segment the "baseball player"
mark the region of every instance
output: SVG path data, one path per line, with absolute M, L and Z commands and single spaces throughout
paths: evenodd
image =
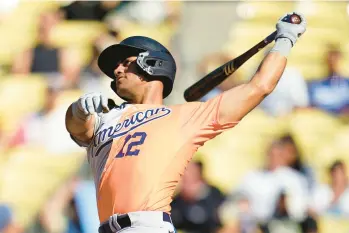
M 266 96 L 272 92 L 283 72 L 291 49 L 306 29 L 306 20 L 301 16 L 302 24 L 292 24 L 279 20 L 276 25 L 277 35 L 274 47 L 266 56 L 251 81 L 229 90 L 205 102 L 193 102 L 170 106 L 163 105 L 163 100 L 171 93 L 176 72 L 176 63 L 170 52 L 162 45 L 151 38 L 136 36 L 127 38 L 120 43 L 106 48 L 100 55 L 98 62 L 100 69 L 112 79 L 111 88 L 125 101 L 122 105 L 109 109 L 106 98 L 100 93 L 90 93 L 82 96 L 68 108 L 66 116 L 66 127 L 72 138 L 77 144 L 87 149 L 89 163 L 94 173 L 99 217 L 101 224 L 98 232 L 105 233 L 113 232 L 142 233 L 164 233 L 175 232 L 170 215 L 170 205 L 174 191 L 186 167 L 199 147 L 224 131 L 233 128 L 241 119 L 258 105 Z

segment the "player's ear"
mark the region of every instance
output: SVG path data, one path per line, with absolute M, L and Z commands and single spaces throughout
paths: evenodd
M 149 77 L 146 77 L 148 76 L 142 73 L 138 73 L 138 75 L 141 81 L 144 81 L 149 82 L 150 81 Z
M 137 72 L 136 73 L 140 80 L 143 81 L 148 81 L 146 82 L 150 81 L 149 76 L 145 71 L 144 71 L 136 64 L 136 68 Z

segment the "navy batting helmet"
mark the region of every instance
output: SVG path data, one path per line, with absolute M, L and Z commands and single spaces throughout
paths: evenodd
M 125 39 L 118 44 L 112 45 L 105 49 L 100 55 L 98 59 L 98 66 L 106 75 L 113 79 L 115 79 L 114 72 L 116 65 L 131 56 L 137 56 L 137 66 L 146 73 L 149 80 L 159 80 L 163 82 L 164 87 L 163 94 L 163 98 L 165 98 L 171 93 L 176 73 L 176 64 L 174 59 L 170 52 L 160 43 L 150 38 L 142 36 L 133 36 Z M 114 80 L 111 85 L 112 89 L 116 92 L 114 82 Z

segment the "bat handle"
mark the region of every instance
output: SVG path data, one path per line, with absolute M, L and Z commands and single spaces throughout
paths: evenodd
M 274 32 L 265 38 L 264 41 L 267 45 L 268 44 L 275 40 L 277 33 L 277 31 L 274 31 Z

